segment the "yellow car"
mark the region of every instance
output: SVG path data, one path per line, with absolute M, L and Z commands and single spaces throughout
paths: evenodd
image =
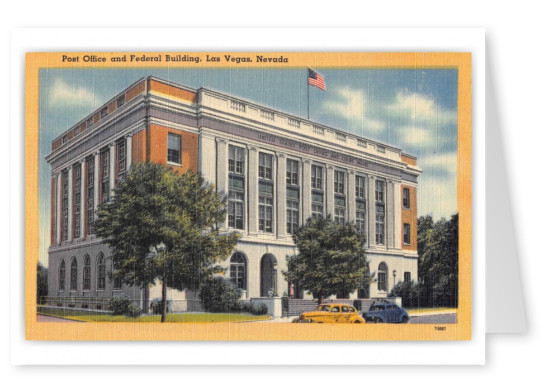
M 330 304 L 320 304 L 314 311 L 308 312 L 303 312 L 293 323 L 366 323 L 362 316 L 357 311 L 353 306 L 347 304 L 334 303 Z

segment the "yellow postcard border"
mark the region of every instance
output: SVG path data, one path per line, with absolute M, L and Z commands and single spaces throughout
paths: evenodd
M 39 202 L 38 191 L 39 69 L 44 68 L 166 68 L 168 63 L 134 63 L 90 62 L 69 63 L 62 61 L 62 55 L 75 56 L 94 55 L 109 58 L 126 54 L 131 52 L 85 52 L 76 53 L 27 53 L 25 69 L 25 294 L 25 334 L 27 340 L 76 341 L 92 340 L 113 341 L 277 341 L 346 341 L 353 340 L 420 341 L 471 340 L 472 334 L 472 196 L 472 82 L 471 53 L 451 52 L 447 53 L 387 52 L 368 53 L 356 52 L 302 52 L 234 52 L 220 53 L 212 52 L 213 56 L 227 54 L 242 57 L 259 55 L 283 57 L 288 59 L 287 63 L 170 63 L 172 67 L 245 68 L 261 67 L 280 68 L 318 67 L 323 68 L 454 68 L 458 70 L 458 169 L 457 184 L 459 223 L 459 301 L 456 324 L 446 324 L 443 331 L 433 325 L 415 324 L 397 325 L 387 324 L 349 325 L 270 323 L 191 324 L 161 323 L 56 323 L 38 322 L 36 312 L 36 265 L 38 257 Z M 185 53 L 191 56 L 205 56 L 205 52 Z M 136 56 L 149 55 L 153 52 L 132 52 Z M 175 54 L 170 52 L 154 52 L 160 55 Z

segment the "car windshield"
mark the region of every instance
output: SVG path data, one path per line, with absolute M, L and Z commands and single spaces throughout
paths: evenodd
M 328 305 L 321 305 L 316 308 L 316 311 L 329 312 L 330 310 L 330 306 Z

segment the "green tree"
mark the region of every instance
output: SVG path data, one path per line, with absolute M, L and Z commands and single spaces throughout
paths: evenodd
M 298 255 L 288 257 L 288 271 L 283 273 L 287 280 L 317 296 L 318 303 L 322 303 L 323 299 L 335 294 L 346 294 L 352 292 L 363 284 L 368 284 L 373 277 L 367 274 L 367 265 L 364 248 L 365 240 L 364 236 L 358 233 L 353 225 L 349 224 L 343 225 L 333 222 L 331 217 L 319 219 L 308 219 L 305 225 L 298 228 L 293 237 L 294 242 L 298 250 Z
M 112 202 L 102 204 L 99 208 L 97 220 L 95 224 L 96 233 L 110 246 L 114 268 L 109 278 L 121 278 L 125 284 L 146 287 L 152 284 L 160 283 L 162 288 L 162 306 L 161 323 L 166 320 L 166 288 L 198 290 L 202 283 L 213 275 L 224 271 L 216 262 L 228 257 L 240 236 L 235 232 L 223 233 L 218 228 L 226 219 L 226 200 L 224 196 L 216 192 L 213 186 L 207 184 L 199 174 L 188 171 L 181 175 L 164 166 L 153 163 L 140 163 L 132 166 L 125 179 L 121 181 L 115 192 Z
M 48 269 L 38 262 L 37 267 L 37 303 L 40 303 L 40 298 L 48 295 Z
M 458 289 L 458 214 L 454 214 L 449 221 L 443 218 L 435 223 L 430 216 L 420 217 L 418 221 L 418 230 L 419 278 L 426 293 L 424 304 L 429 306 L 444 305 L 457 305 Z

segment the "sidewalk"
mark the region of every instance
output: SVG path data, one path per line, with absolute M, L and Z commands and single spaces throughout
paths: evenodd
M 448 309 L 420 310 L 411 310 L 411 311 L 406 309 L 410 318 L 415 317 L 429 316 L 438 315 L 451 314 L 455 314 L 457 313 L 457 309 L 453 308 L 452 309 Z

